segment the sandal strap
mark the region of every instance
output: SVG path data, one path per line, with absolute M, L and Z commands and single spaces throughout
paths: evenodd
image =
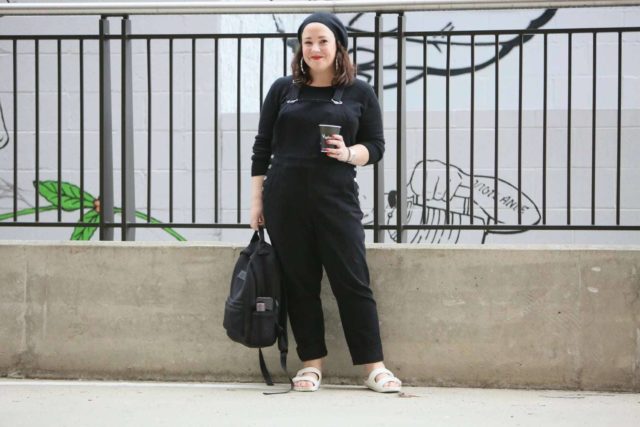
M 400 384 L 400 380 L 393 376 L 386 376 L 376 382 L 380 387 L 384 387 L 385 384 L 389 382 L 396 382 Z
M 389 370 L 386 368 L 376 368 L 369 374 L 368 379 L 371 382 L 376 382 L 375 379 L 378 375 L 383 374 L 387 374 L 395 378 L 393 373 Z
M 299 382 L 304 381 L 311 382 L 313 385 L 314 388 L 320 382 L 313 377 L 309 376 L 297 376 L 293 378 L 292 377 L 292 382 L 296 383 Z
M 321 371 L 316 368 L 312 367 L 308 367 L 299 370 L 296 375 L 292 380 L 293 382 L 302 381 L 308 381 L 313 383 L 314 385 L 320 383 L 322 376 Z M 316 379 L 315 377 L 308 375 L 304 375 L 311 373 L 316 374 L 318 378 Z

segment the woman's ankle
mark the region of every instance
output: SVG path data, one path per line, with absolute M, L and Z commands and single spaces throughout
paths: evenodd
M 315 359 L 311 360 L 303 361 L 303 367 L 313 367 L 321 371 L 322 371 L 323 359 L 324 358 L 318 358 L 320 359 Z
M 380 368 L 385 368 L 384 362 L 383 361 L 379 361 L 379 362 L 368 363 L 363 365 L 366 373 L 367 374 L 371 373 L 374 370 Z

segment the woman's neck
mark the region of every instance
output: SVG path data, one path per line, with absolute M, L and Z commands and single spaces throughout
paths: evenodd
M 333 81 L 334 75 L 331 69 L 326 71 L 326 72 L 318 74 L 314 73 L 311 73 L 312 81 L 309 86 L 331 86 Z

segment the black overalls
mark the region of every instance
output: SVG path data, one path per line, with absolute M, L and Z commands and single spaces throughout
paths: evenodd
M 369 273 L 365 258 L 364 230 L 361 222 L 363 215 L 359 205 L 355 167 L 327 156 L 320 152 L 320 140 L 319 123 L 353 126 L 358 124 L 350 117 L 341 100 L 343 88 L 337 88 L 332 100 L 306 99 L 299 98 L 299 86 L 292 85 L 280 110 L 274 126 L 274 141 L 271 161 L 265 178 L 263 190 L 263 215 L 271 241 L 282 263 L 291 326 L 297 343 L 297 353 L 302 361 L 324 357 L 327 353 L 324 337 L 324 322 L 320 296 L 320 285 L 324 266 L 337 302 L 346 339 L 354 365 L 383 361 L 376 303 L 369 285 Z M 348 141 L 347 146 L 356 142 Z

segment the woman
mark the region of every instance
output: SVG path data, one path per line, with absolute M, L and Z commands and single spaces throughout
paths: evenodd
M 320 385 L 322 360 L 327 354 L 324 338 L 324 323 L 320 297 L 320 284 L 324 265 L 337 302 L 346 339 L 354 365 L 364 365 L 367 375 L 366 386 L 378 392 L 398 392 L 402 382 L 384 367 L 376 304 L 369 286 L 369 274 L 366 262 L 361 210 L 359 206 L 355 167 L 378 162 L 384 151 L 383 129 L 379 105 L 371 86 L 355 78 L 355 71 L 347 52 L 348 42 L 346 29 L 337 17 L 328 13 L 314 13 L 304 20 L 298 30 L 299 49 L 292 63 L 293 76 L 282 77 L 274 82 L 264 101 L 252 157 L 252 184 L 251 229 L 266 226 L 273 245 L 282 263 L 290 322 L 297 344 L 297 352 L 304 365 L 293 380 L 296 391 L 316 391 Z M 341 125 L 340 133 L 325 140 L 332 147 L 321 153 L 319 124 Z

